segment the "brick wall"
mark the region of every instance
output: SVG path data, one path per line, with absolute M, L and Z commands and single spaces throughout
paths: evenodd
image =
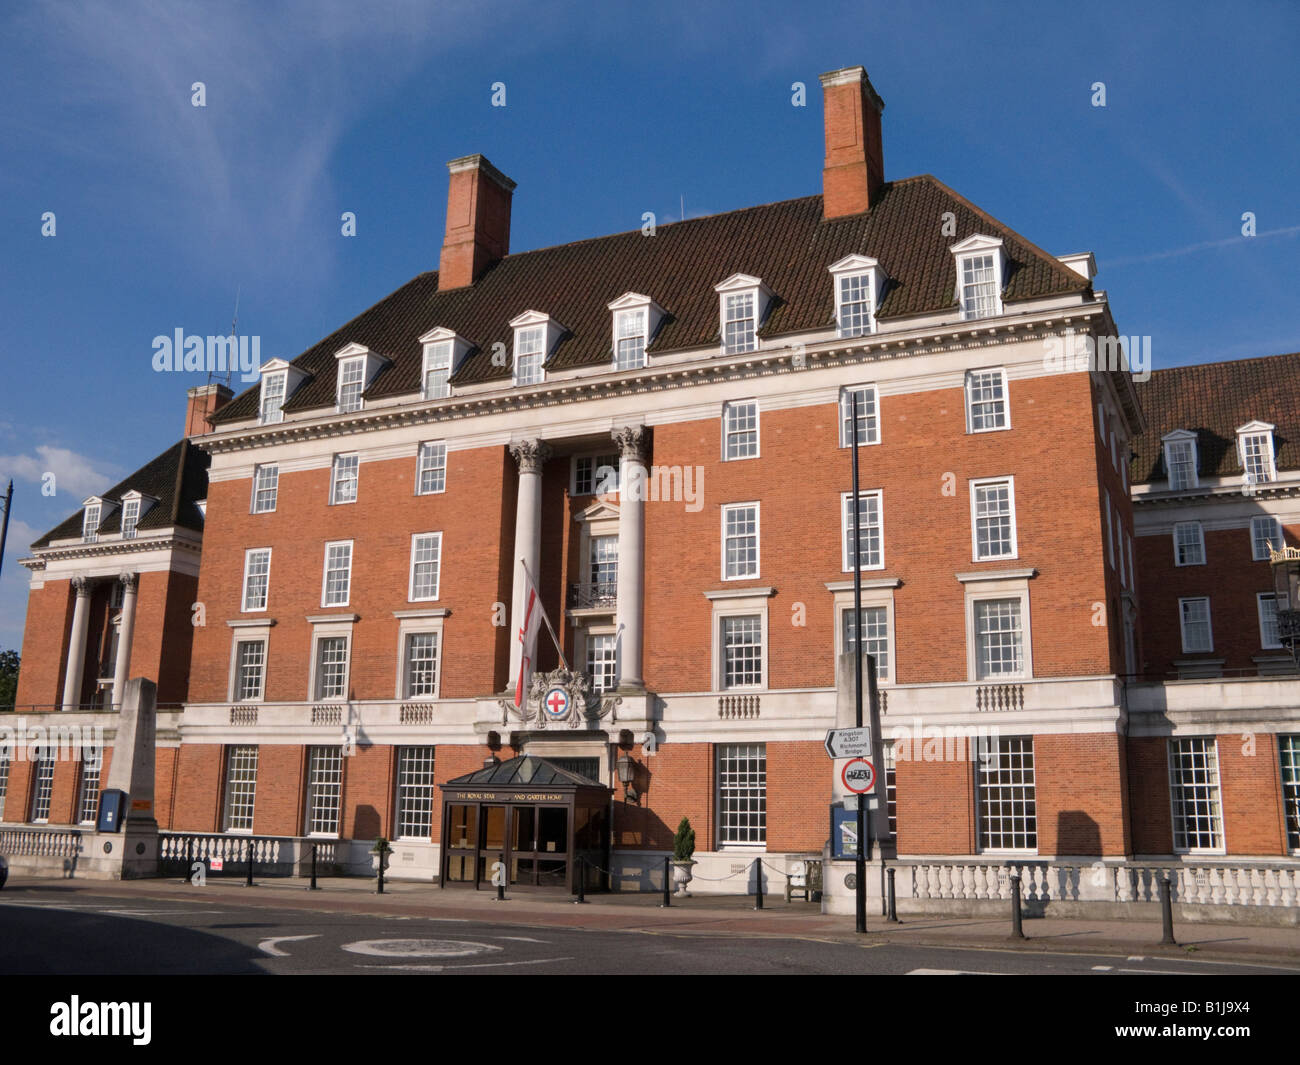
M 1268 733 L 1220 734 L 1217 738 L 1226 849 L 1229 855 L 1256 856 L 1278 856 L 1286 854 L 1278 745 L 1275 736 Z
M 1164 737 L 1128 737 L 1127 742 L 1128 779 L 1132 829 L 1132 845 L 1134 854 L 1148 856 L 1172 855 L 1172 831 L 1168 766 L 1168 740 Z
M 70 632 L 74 601 L 69 580 L 46 581 L 44 586 L 29 593 L 16 702 L 17 706 L 58 706 L 61 702 L 67 651 L 66 633 Z
M 1034 745 L 1038 847 L 1040 853 L 1063 856 L 1092 856 L 1123 857 L 1130 853 L 1126 805 L 1118 800 L 1125 788 L 1123 738 L 1115 734 L 1047 734 L 1034 736 Z

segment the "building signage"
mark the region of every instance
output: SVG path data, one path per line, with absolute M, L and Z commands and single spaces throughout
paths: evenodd
M 831 758 L 847 758 L 868 757 L 872 755 L 872 740 L 870 727 L 831 729 L 826 734 L 824 745 Z
M 497 791 L 477 792 L 453 792 L 449 795 L 452 802 L 465 800 L 526 802 L 531 801 L 566 801 L 567 796 L 562 793 Z
M 876 773 L 873 764 L 865 758 L 853 758 L 846 763 L 841 771 L 841 779 L 846 789 L 857 794 L 863 794 L 871 791 L 875 784 Z
M 570 705 L 570 695 L 564 688 L 557 686 L 552 686 L 545 694 L 542 701 L 543 712 L 552 720 L 563 720 L 568 716 Z

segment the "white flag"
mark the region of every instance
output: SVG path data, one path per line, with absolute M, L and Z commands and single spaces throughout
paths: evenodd
M 518 630 L 518 638 L 520 645 L 520 664 L 514 701 L 515 709 L 522 709 L 534 669 L 537 643 L 542 617 L 542 609 L 537 590 L 526 567 L 524 567 L 525 583 L 525 605 L 522 625 Z

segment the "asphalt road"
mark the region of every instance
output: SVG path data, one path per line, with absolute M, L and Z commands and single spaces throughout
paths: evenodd
M 0 973 L 7 975 L 318 974 L 395 975 L 418 973 L 572 975 L 576 974 L 717 975 L 762 974 L 939 974 L 1234 975 L 1300 973 L 1300 964 L 1272 966 L 1160 957 L 1031 952 L 887 944 L 866 945 L 835 938 L 702 934 L 537 926 L 499 921 L 355 914 L 245 905 L 228 900 L 130 900 L 119 896 L 84 894 L 65 900 L 55 892 L 27 891 L 20 899 L 0 897 Z

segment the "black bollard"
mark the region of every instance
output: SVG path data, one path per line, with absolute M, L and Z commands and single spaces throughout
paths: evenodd
M 896 909 L 895 878 L 896 870 L 890 866 L 887 870 L 888 912 L 887 921 L 897 924 L 898 920 Z
M 317 877 L 317 845 L 313 844 L 311 850 L 311 861 L 310 890 L 318 890 Z
M 664 876 L 663 897 L 661 906 L 666 908 L 671 906 L 671 872 L 670 859 L 666 856 L 664 860 Z
M 1010 877 L 1012 909 L 1012 928 L 1011 937 L 1017 939 L 1025 939 L 1021 923 L 1021 877 L 1013 873 Z
M 756 879 L 756 883 L 755 910 L 762 910 L 764 901 L 763 893 L 762 870 L 762 866 L 761 859 L 755 859 Z
M 1159 882 L 1159 897 L 1161 906 L 1162 922 L 1162 936 L 1161 945 L 1177 946 L 1173 930 L 1172 897 L 1171 882 L 1167 871 Z
M 384 892 L 384 866 L 385 852 L 381 851 L 378 856 L 378 870 L 377 893 L 382 895 Z
M 585 904 L 585 859 L 580 856 L 577 860 L 577 899 L 574 901 L 578 904 Z
M 504 868 L 499 875 L 500 877 L 497 883 L 497 892 L 496 901 L 506 901 L 505 891 Z
M 253 872 L 254 856 L 254 841 L 250 839 L 247 843 L 247 854 L 248 864 L 246 882 L 246 886 L 250 887 L 254 886 Z

